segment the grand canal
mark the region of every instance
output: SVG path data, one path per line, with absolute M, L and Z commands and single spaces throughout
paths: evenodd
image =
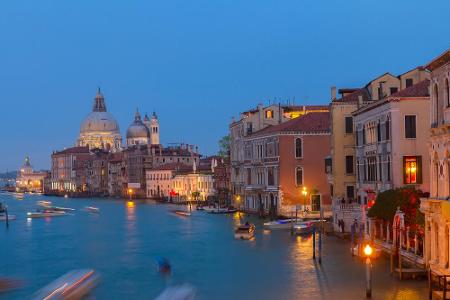
M 0 201 L 8 205 L 10 214 L 18 216 L 7 230 L 4 223 L 0 223 L 0 277 L 11 277 L 23 280 L 23 287 L 11 293 L 0 294 L 0 299 L 27 299 L 37 290 L 64 273 L 77 268 L 92 268 L 101 273 L 102 280 L 91 296 L 95 299 L 153 299 L 167 286 L 186 283 L 196 287 L 198 299 L 364 299 L 364 264 L 351 257 L 348 250 L 348 242 L 332 237 L 326 237 L 324 241 L 322 266 L 312 259 L 312 238 L 291 237 L 287 231 L 270 232 L 263 230 L 261 221 L 252 218 L 257 227 L 256 238 L 250 242 L 233 240 L 233 227 L 240 219 L 235 215 L 214 215 L 195 211 L 190 218 L 184 218 L 170 213 L 172 206 L 137 201 L 133 202 L 109 199 L 69 199 L 29 195 L 22 198 L 9 194 L 0 194 Z M 374 263 L 373 299 L 426 299 L 426 281 L 399 281 L 389 276 L 387 260 L 380 259 Z M 37 200 L 49 200 L 58 205 L 77 209 L 73 215 L 56 218 L 27 220 L 25 212 L 35 210 Z M 157 255 L 166 257 L 172 262 L 173 274 L 169 280 L 157 274 L 154 259 Z M 100 207 L 101 214 L 90 214 L 81 210 L 86 206 Z

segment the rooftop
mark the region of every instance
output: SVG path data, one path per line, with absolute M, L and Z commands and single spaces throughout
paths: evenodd
M 252 136 L 257 136 L 275 133 L 297 132 L 308 133 L 322 133 L 330 131 L 330 116 L 329 112 L 312 112 L 305 115 L 288 121 L 278 125 L 272 126 L 267 127 L 252 134 Z

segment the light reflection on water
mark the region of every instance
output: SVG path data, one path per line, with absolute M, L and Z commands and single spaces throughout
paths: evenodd
M 173 268 L 173 283 L 187 282 L 197 287 L 199 299 L 364 299 L 364 265 L 350 256 L 347 243 L 329 236 L 324 238 L 322 266 L 312 259 L 312 236 L 292 237 L 288 231 L 264 231 L 261 220 L 241 214 L 225 215 L 214 215 L 195 210 L 190 218 L 180 217 L 170 212 L 174 207 L 152 203 L 132 202 L 103 199 L 66 199 L 27 195 L 20 201 L 9 195 L 0 194 L 0 201 L 7 201 L 11 214 L 17 215 L 17 220 L 11 222 L 9 230 L 0 229 L 0 257 L 8 257 L 0 261 L 0 277 L 7 275 L 25 280 L 27 284 L 24 289 L 7 295 L 7 299 L 26 299 L 35 291 L 61 275 L 75 268 L 90 267 L 102 273 L 102 282 L 93 295 L 99 299 L 153 299 L 166 285 L 166 281 L 155 273 L 154 256 L 165 256 L 171 261 Z M 388 264 L 384 261 L 374 263 L 374 299 L 420 299 L 426 295 L 426 281 L 399 282 L 389 276 Z M 76 208 L 74 215 L 50 219 L 27 220 L 25 212 L 35 210 L 37 200 L 51 200 L 56 205 Z M 235 240 L 233 232 L 235 226 L 248 220 L 257 226 L 255 239 L 248 241 Z M 91 214 L 83 211 L 85 206 L 95 206 L 100 208 L 100 214 Z

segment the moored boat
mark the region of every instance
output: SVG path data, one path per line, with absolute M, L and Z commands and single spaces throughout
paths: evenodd
M 78 269 L 67 273 L 49 284 L 40 290 L 34 295 L 33 299 L 46 299 L 50 300 L 65 299 L 83 299 L 83 297 L 87 296 L 92 289 L 95 288 L 99 281 L 99 276 L 95 270 L 91 269 Z
M 63 211 L 45 210 L 38 210 L 35 212 L 28 212 L 27 214 L 27 218 L 37 218 L 50 217 L 63 216 L 67 215 L 67 213 Z
M 301 222 L 299 223 L 298 223 L 293 226 L 294 230 L 295 233 L 300 235 L 312 233 L 314 224 L 311 222 Z
M 37 205 L 44 207 L 48 207 L 52 205 L 52 202 L 51 201 L 39 200 L 41 201 L 37 201 Z
M 263 224 L 266 229 L 274 230 L 291 229 L 293 225 L 296 221 L 296 219 L 282 219 L 278 220 L 269 222 L 266 222 Z
M 234 239 L 239 239 L 248 240 L 253 238 L 254 236 L 255 227 L 253 224 L 245 223 L 247 224 L 240 225 L 236 227 L 234 237 L 236 238 Z
M 221 208 L 217 209 L 213 209 L 208 211 L 209 213 L 216 214 L 226 214 L 233 213 L 237 212 L 237 209 L 231 208 Z
M 6 216 L 6 214 L 0 214 L 0 221 L 6 221 L 6 220 L 7 218 L 9 222 L 11 220 L 15 220 L 16 218 L 16 216 L 14 215 L 9 215 L 8 213 L 8 218 Z

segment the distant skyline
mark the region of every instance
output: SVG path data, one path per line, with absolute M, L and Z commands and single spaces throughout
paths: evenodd
M 92 1 L 82 0 L 74 2 L 21 0 L 0 3 L 0 35 L 2 39 L 0 50 L 0 158 L 0 171 L 17 170 L 27 155 L 36 169 L 49 169 L 51 151 L 73 146 L 77 138 L 82 120 L 91 110 L 97 87 L 101 87 L 108 109 L 118 121 L 123 139 L 138 107 L 142 114 L 156 112 L 160 120 L 162 144 L 180 142 L 198 145 L 202 154 L 211 155 L 217 152 L 219 139 L 227 133 L 231 117 L 260 103 L 268 104 L 269 100 L 295 98 L 295 104 L 328 104 L 330 97 L 330 86 L 345 87 L 359 87 L 382 73 L 389 72 L 397 75 L 429 61 L 450 47 L 449 1 L 360 1 L 356 0 L 304 1 L 295 0 L 277 1 L 252 0 L 246 1 L 205 0 L 197 1 Z

